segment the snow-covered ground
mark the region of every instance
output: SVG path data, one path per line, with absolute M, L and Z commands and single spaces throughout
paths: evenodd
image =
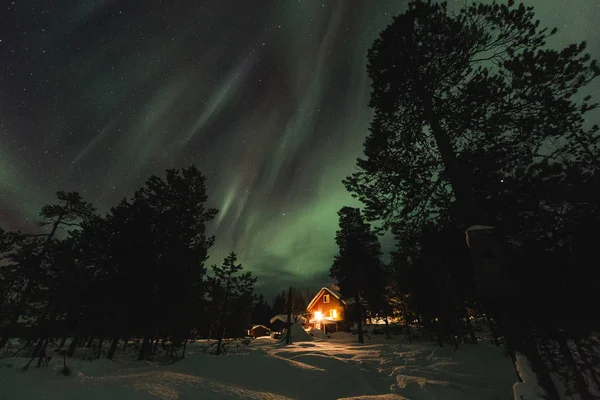
M 440 348 L 430 344 L 408 344 L 402 336 L 387 340 L 381 335 L 371 335 L 364 344 L 355 343 L 357 337 L 344 333 L 337 333 L 327 337 L 305 339 L 286 346 L 277 340 L 266 337 L 253 340 L 250 345 L 233 348 L 226 355 L 216 356 L 205 354 L 202 350 L 206 343 L 189 344 L 187 358 L 170 365 L 160 365 L 149 362 L 126 361 L 126 357 L 119 357 L 116 362 L 100 359 L 91 362 L 77 359 L 67 360 L 72 374 L 67 377 L 60 375 L 63 360 L 55 356 L 47 368 L 32 368 L 22 373 L 19 368 L 28 362 L 27 358 L 0 358 L 0 400 L 86 400 L 159 399 L 163 400 L 190 399 L 370 399 L 384 400 L 417 399 L 504 400 L 513 399 L 513 385 L 516 380 L 514 369 L 502 349 L 487 344 L 465 345 L 456 353 L 452 348 Z

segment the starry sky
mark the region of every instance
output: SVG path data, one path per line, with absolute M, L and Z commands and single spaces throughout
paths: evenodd
M 340 181 L 353 171 L 355 159 L 360 156 L 372 112 L 367 107 L 370 86 L 366 74 L 366 52 L 379 32 L 406 7 L 407 0 L 332 0 L 190 1 L 64 0 L 56 1 L 6 1 L 0 7 L 0 226 L 6 229 L 32 229 L 41 206 L 52 202 L 57 190 L 76 190 L 103 212 L 142 185 L 151 174 L 162 175 L 165 168 L 179 168 L 195 164 L 208 176 L 209 204 L 221 210 L 210 229 L 217 237 L 209 263 L 220 263 L 225 253 L 236 250 L 242 263 L 259 277 L 260 290 L 269 294 L 289 286 L 312 287 L 330 283 L 327 274 L 336 250 L 337 210 L 345 205 L 357 206 Z M 600 17 L 599 0 L 529 0 L 543 24 L 560 28 L 550 45 L 557 47 L 587 39 L 591 55 L 600 59 L 600 40 L 595 27 Z M 471 0 L 450 1 L 450 7 L 460 7 Z M 391 244 L 384 239 L 384 249 L 391 250 Z

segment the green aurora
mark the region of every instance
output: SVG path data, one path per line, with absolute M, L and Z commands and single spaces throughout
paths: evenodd
M 407 6 L 404 0 L 312 0 L 148 2 L 134 4 L 108 0 L 68 1 L 52 6 L 29 7 L 13 3 L 0 26 L 0 225 L 6 229 L 31 229 L 41 206 L 53 201 L 56 190 L 77 190 L 103 212 L 142 185 L 150 174 L 162 174 L 164 170 L 196 164 L 209 178 L 210 205 L 221 210 L 210 230 L 217 236 L 209 263 L 218 263 L 231 249 L 237 252 L 243 264 L 257 275 L 263 291 L 273 293 L 290 285 L 310 287 L 329 283 L 328 270 L 336 250 L 334 241 L 339 207 L 359 204 L 348 195 L 340 181 L 352 171 L 370 122 L 369 85 L 365 72 L 367 50 L 378 33 Z M 561 46 L 587 39 L 592 56 L 600 57 L 600 40 L 594 27 L 600 16 L 598 0 L 530 0 L 543 24 L 560 28 L 553 44 Z M 452 8 L 464 5 L 465 0 L 450 2 Z M 386 239 L 384 248 L 391 251 L 391 242 Z M 590 89 L 598 93 L 599 83 Z

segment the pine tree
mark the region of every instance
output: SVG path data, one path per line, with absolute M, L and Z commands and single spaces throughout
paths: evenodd
M 597 299 L 588 285 L 598 284 L 598 274 L 573 261 L 580 256 L 598 257 L 595 248 L 583 232 L 596 222 L 599 192 L 597 188 L 599 128 L 586 122 L 586 115 L 597 107 L 589 97 L 576 101 L 576 93 L 600 74 L 598 63 L 585 53 L 585 42 L 558 50 L 545 48 L 545 41 L 557 32 L 540 27 L 532 8 L 522 5 L 474 3 L 452 15 L 444 2 L 415 1 L 382 32 L 369 51 L 368 73 L 373 83 L 370 105 L 375 113 L 365 145 L 365 158 L 358 160 L 358 171 L 344 181 L 348 189 L 365 204 L 367 220 L 380 221 L 395 234 L 405 261 L 403 274 L 411 280 L 399 303 L 409 305 L 423 323 L 443 317 L 456 327 L 461 308 L 477 302 L 473 294 L 468 264 L 461 254 L 452 267 L 438 256 L 445 245 L 442 234 L 460 235 L 471 224 L 496 225 L 505 235 L 511 258 L 506 265 L 515 283 L 517 298 L 496 300 L 498 320 L 509 308 L 514 332 L 503 331 L 538 366 L 544 368 L 536 347 L 560 327 L 572 326 L 583 304 L 593 304 Z M 435 305 L 428 294 L 432 288 L 447 300 L 443 309 Z M 439 272 L 435 279 L 422 286 L 424 271 Z M 550 397 L 558 397 L 552 383 L 545 384 Z
M 258 324 L 268 326 L 273 315 L 272 309 L 266 301 L 263 294 L 259 294 L 254 296 L 253 303 L 253 309 L 251 319 L 252 324 Z
M 545 40 L 556 32 L 540 28 L 532 9 L 522 5 L 473 3 L 456 14 L 449 13 L 445 2 L 412 1 L 404 14 L 398 15 L 374 43 L 369 52 L 368 73 L 372 81 L 371 106 L 375 111 L 370 133 L 365 142 L 365 158 L 357 161 L 359 171 L 345 180 L 347 188 L 366 205 L 365 214 L 369 220 L 383 220 L 385 225 L 401 230 L 421 226 L 429 219 L 441 216 L 455 197 L 461 227 L 494 222 L 496 215 L 492 184 L 497 185 L 520 168 L 548 157 L 556 158 L 567 153 L 569 147 L 564 147 L 551 154 L 544 154 L 542 147 L 550 141 L 566 140 L 570 147 L 596 149 L 597 141 L 591 142 L 598 126 L 585 130 L 583 115 L 596 107 L 587 99 L 578 105 L 571 97 L 600 73 L 597 62 L 584 53 L 586 44 L 568 46 L 560 52 L 544 48 Z M 496 173 L 476 182 L 472 172 L 482 160 Z
M 368 286 L 367 282 L 372 281 L 372 274 L 376 272 L 380 266 L 381 249 L 377 237 L 371 230 L 369 225 L 364 222 L 359 208 L 344 207 L 338 211 L 340 229 L 336 232 L 336 242 L 338 246 L 338 253 L 335 257 L 333 264 L 330 270 L 330 276 L 335 279 L 343 297 L 351 301 L 353 309 L 353 319 L 358 325 L 358 343 L 364 343 L 362 325 L 364 314 L 362 305 L 365 294 L 371 293 L 375 290 L 383 290 L 383 287 L 377 288 Z
M 287 301 L 286 300 L 287 296 L 284 290 L 283 292 L 276 295 L 273 301 L 273 315 L 276 315 L 285 314 Z
M 203 283 L 206 270 L 204 264 L 208 256 L 208 251 L 215 239 L 206 235 L 206 225 L 216 214 L 216 210 L 207 208 L 205 204 L 207 200 L 206 179 L 195 166 L 178 170 L 167 170 L 165 180 L 155 176 L 150 177 L 143 188 L 135 193 L 131 206 L 134 215 L 133 226 L 142 231 L 139 252 L 135 257 L 145 257 L 148 261 L 143 264 L 144 271 L 139 271 L 139 278 L 150 281 L 144 284 L 146 306 L 142 308 L 143 330 L 144 342 L 139 356 L 142 360 L 150 350 L 149 345 L 151 337 L 170 336 L 180 339 L 189 337 L 192 322 L 198 317 L 193 313 L 200 307 L 205 291 Z
M 27 278 L 18 300 L 12 312 L 8 326 L 7 332 L 0 338 L 0 348 L 4 347 L 9 338 L 11 329 L 15 328 L 20 316 L 21 316 L 30 300 L 32 292 L 38 284 L 40 277 L 43 273 L 45 259 L 59 228 L 75 229 L 79 227 L 81 222 L 93 217 L 95 212 L 91 204 L 83 200 L 81 196 L 75 192 L 65 192 L 57 192 L 58 203 L 44 206 L 40 213 L 41 219 L 38 223 L 39 227 L 51 226 L 50 232 L 46 235 L 45 239 L 38 252 L 27 259 L 27 265 L 22 265 L 22 271 L 28 270 L 31 271 Z
M 249 317 L 252 308 L 244 308 L 240 310 L 240 306 L 251 303 L 253 288 L 256 278 L 251 277 L 251 272 L 245 272 L 238 275 L 243 269 L 242 264 L 236 264 L 237 260 L 237 255 L 232 251 L 224 260 L 222 266 L 212 265 L 213 275 L 210 279 L 211 295 L 213 304 L 218 305 L 218 314 L 216 315 L 217 337 L 217 346 L 215 352 L 216 356 L 222 354 L 223 350 L 223 340 L 226 334 L 226 328 L 231 325 L 232 317 L 243 318 L 244 326 L 248 325 L 245 317 Z

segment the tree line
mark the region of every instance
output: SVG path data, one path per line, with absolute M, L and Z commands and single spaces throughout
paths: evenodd
M 549 399 L 562 397 L 552 379 L 561 377 L 568 393 L 576 392 L 588 400 L 600 391 L 597 362 L 600 346 L 597 336 L 600 319 L 595 306 L 600 300 L 600 272 L 596 266 L 600 258 L 597 228 L 600 223 L 600 138 L 598 125 L 590 122 L 598 117 L 597 104 L 580 93 L 600 72 L 598 62 L 587 55 L 585 42 L 555 50 L 547 47 L 545 42 L 558 31 L 542 27 L 532 8 L 509 0 L 506 4 L 476 2 L 452 13 L 445 2 L 412 1 L 404 13 L 395 17 L 369 49 L 367 70 L 372 82 L 370 106 L 374 114 L 362 157 L 357 160 L 357 171 L 343 181 L 349 192 L 363 203 L 363 209 L 344 207 L 339 212 L 340 228 L 335 237 L 339 250 L 330 271 L 351 307 L 350 316 L 358 322 L 359 338 L 362 342 L 361 322 L 370 316 L 393 315 L 403 319 L 410 339 L 411 329 L 418 329 L 442 345 L 458 346 L 463 340 L 475 343 L 481 340 L 474 322 L 485 321 L 496 344 L 503 344 L 514 360 L 517 352 L 526 355 Z M 377 233 L 392 232 L 397 244 L 389 263 L 383 264 Z
M 196 337 L 219 339 L 216 353 L 222 352 L 223 337 L 239 337 L 245 334 L 258 296 L 254 292 L 255 277 L 249 272 L 244 272 L 234 252 L 226 257 L 221 265 L 212 265 L 210 274 L 206 265 L 209 250 L 214 243 L 214 237 L 207 234 L 206 225 L 217 215 L 217 210 L 206 206 L 207 198 L 206 179 L 195 166 L 178 170 L 167 170 L 164 178 L 153 176 L 129 199 L 124 199 L 104 216 L 99 215 L 91 204 L 76 193 L 58 192 L 56 203 L 42 207 L 39 224 L 50 228 L 48 234 L 33 234 L 0 230 L 0 349 L 5 348 L 10 337 L 25 338 L 32 357 L 39 357 L 38 366 L 42 363 L 50 341 L 61 349 L 71 337 L 66 354 L 72 356 L 78 346 L 98 345 L 98 357 L 102 351 L 104 339 L 112 341 L 106 357 L 112 359 L 120 340 L 127 346 L 131 339 L 139 340 L 138 359 L 142 360 L 156 353 L 159 343 L 169 342 L 168 350 L 174 358 L 184 356 L 187 340 Z

